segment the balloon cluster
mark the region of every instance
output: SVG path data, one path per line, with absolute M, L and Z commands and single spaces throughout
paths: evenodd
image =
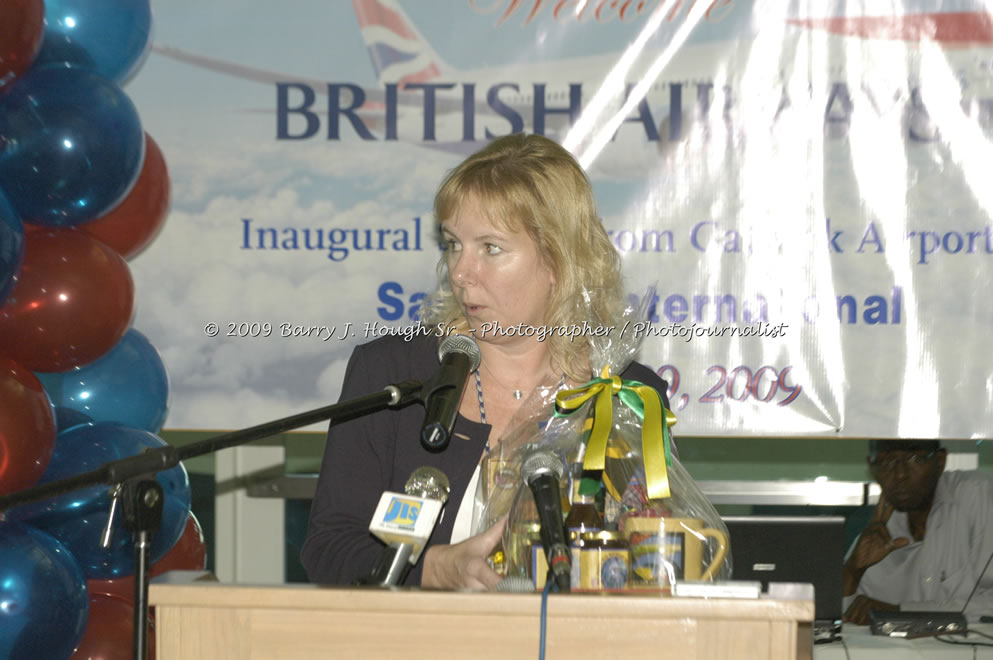
M 166 444 L 156 436 L 167 414 L 168 380 L 157 350 L 132 325 L 134 286 L 128 263 L 155 238 L 168 213 L 170 183 L 165 161 L 155 141 L 143 130 L 137 111 L 121 87 L 140 67 L 150 47 L 151 19 L 149 0 L 1 0 L 0 5 L 0 495 L 87 472 L 111 461 Z M 111 513 L 107 487 L 92 487 L 0 512 L 0 657 L 131 657 L 134 559 L 132 543 L 117 514 L 110 522 L 111 544 L 106 548 L 99 539 Z M 190 511 L 190 488 L 185 468 L 181 465 L 156 475 L 165 495 L 162 525 L 153 537 L 151 574 L 205 567 L 205 546 L 200 526 Z

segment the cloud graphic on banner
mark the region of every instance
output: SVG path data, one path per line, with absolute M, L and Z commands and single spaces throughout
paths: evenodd
M 177 388 L 169 421 L 170 428 L 237 428 L 327 405 L 337 399 L 344 366 L 354 344 L 367 341 L 362 324 L 378 320 L 383 325 L 409 325 L 407 315 L 393 322 L 381 319 L 377 292 L 384 281 L 396 281 L 407 292 L 432 288 L 438 253 L 432 235 L 430 208 L 424 208 L 449 164 L 418 149 L 392 150 L 389 160 L 371 150 L 360 150 L 342 158 L 342 148 L 308 147 L 289 153 L 251 142 L 223 150 L 201 144 L 196 150 L 164 142 L 163 149 L 176 164 L 175 188 L 179 200 L 163 233 L 136 264 L 136 277 L 143 292 L 137 323 L 152 337 Z M 400 228 L 411 233 L 419 216 L 420 248 L 397 252 L 351 250 L 343 261 L 331 261 L 326 250 L 298 250 L 244 248 L 244 218 L 254 219 L 255 227 L 315 229 L 350 228 Z M 208 323 L 218 324 L 218 337 L 208 337 L 204 329 Z M 190 266 L 177 269 L 177 254 Z M 298 330 L 310 336 L 287 336 Z

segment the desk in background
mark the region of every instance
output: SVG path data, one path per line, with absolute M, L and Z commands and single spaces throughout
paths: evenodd
M 974 658 L 993 660 L 993 647 L 954 645 L 944 643 L 931 638 L 924 638 L 911 640 L 872 635 L 868 626 L 855 626 L 846 624 L 842 631 L 845 647 L 838 641 L 827 644 L 814 645 L 814 660 L 970 660 Z M 958 641 L 973 641 L 980 643 L 993 644 L 993 640 L 974 635 L 964 639 L 960 636 L 953 637 Z M 993 625 L 984 624 L 973 626 L 977 631 L 993 636 Z

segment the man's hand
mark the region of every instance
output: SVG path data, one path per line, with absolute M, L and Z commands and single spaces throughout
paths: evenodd
M 893 551 L 909 544 L 911 540 L 904 537 L 893 539 L 887 528 L 887 523 L 893 513 L 894 509 L 881 494 L 875 510 L 869 524 L 861 534 L 855 547 L 844 567 L 844 592 L 846 596 L 854 593 L 866 569 L 882 560 Z
M 426 588 L 458 590 L 463 589 L 488 590 L 493 589 L 502 579 L 490 566 L 486 559 L 500 542 L 507 520 L 505 516 L 483 533 L 469 538 L 458 544 L 432 546 L 425 551 L 421 586 Z
M 851 623 L 858 625 L 867 625 L 869 622 L 869 612 L 872 610 L 899 611 L 899 606 L 870 598 L 864 595 L 859 595 L 851 604 L 844 614 L 843 619 L 844 622 Z

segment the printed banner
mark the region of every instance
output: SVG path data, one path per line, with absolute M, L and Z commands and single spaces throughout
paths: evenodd
M 135 324 L 161 352 L 172 386 L 167 428 L 234 429 L 335 402 L 351 347 L 385 333 L 414 333 L 419 300 L 434 287 L 440 250 L 433 231 L 432 198 L 444 173 L 495 136 L 521 131 L 546 134 L 571 150 L 590 174 L 605 227 L 623 258 L 627 292 L 635 298 L 656 287 L 647 321 L 606 330 L 643 340 L 640 359 L 668 380 L 679 435 L 987 438 L 993 429 L 993 358 L 988 347 L 993 311 L 993 190 L 986 178 L 993 159 L 993 19 L 982 0 L 907 0 L 890 3 L 729 0 L 382 0 L 269 2 L 162 0 L 153 3 L 156 46 L 126 90 L 166 157 L 173 186 L 172 211 L 162 233 L 132 264 L 139 300 Z

